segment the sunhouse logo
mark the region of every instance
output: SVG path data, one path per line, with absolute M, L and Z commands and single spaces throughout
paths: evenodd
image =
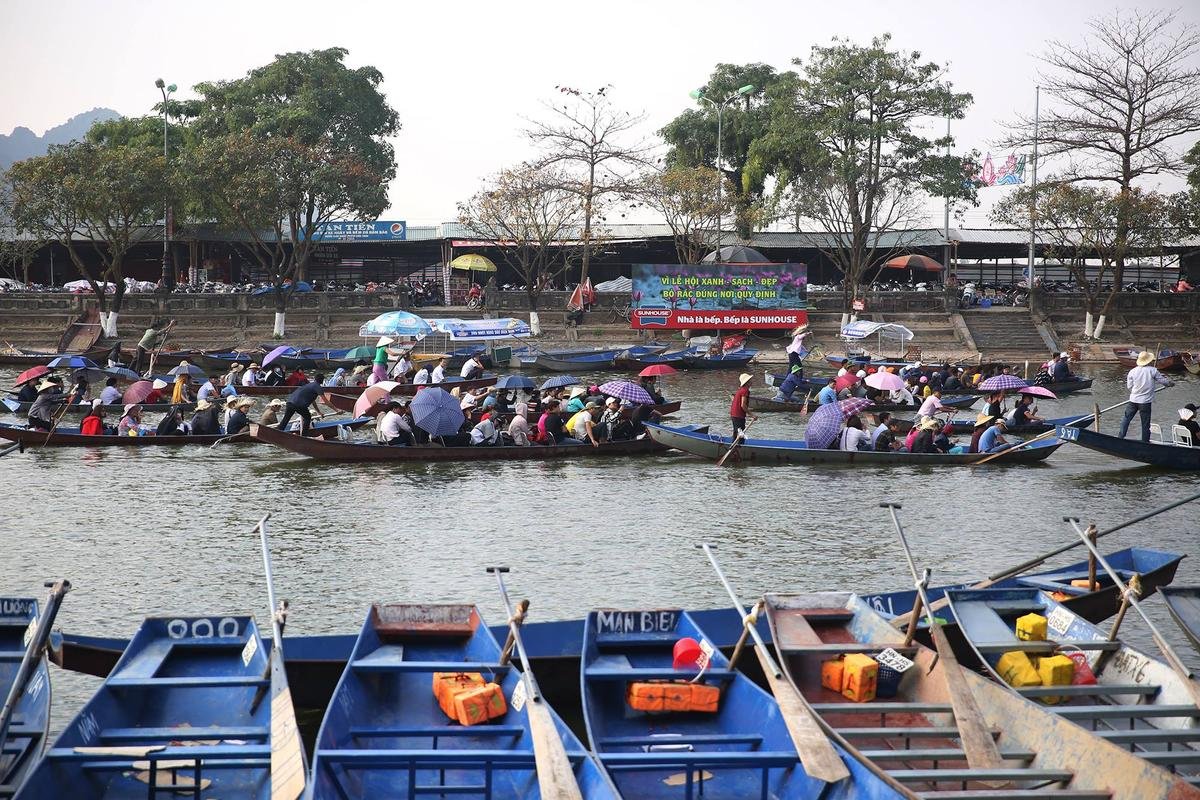
M 671 309 L 638 309 L 634 312 L 641 326 L 648 327 L 656 326 L 665 327 L 668 323 L 672 313 Z

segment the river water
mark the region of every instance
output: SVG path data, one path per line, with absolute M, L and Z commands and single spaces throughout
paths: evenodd
M 211 448 L 43 449 L 0 458 L 2 548 L 0 594 L 43 597 L 42 580 L 66 576 L 75 586 L 59 613 L 58 626 L 69 631 L 128 637 L 145 615 L 254 613 L 265 622 L 268 610 L 255 522 L 269 512 L 277 594 L 293 603 L 288 634 L 355 632 L 372 601 L 464 601 L 478 603 L 492 623 L 504 618 L 488 565 L 508 565 L 510 593 L 531 599 L 531 620 L 574 618 L 596 607 L 718 607 L 727 599 L 696 543 L 714 542 L 729 577 L 746 599 L 768 590 L 884 590 L 912 585 L 883 501 L 899 501 L 915 557 L 941 583 L 983 576 L 1074 540 L 1063 514 L 1109 526 L 1197 490 L 1198 476 L 1148 470 L 1067 444 L 1042 465 L 1005 468 L 721 467 L 678 454 L 624 460 L 410 465 L 325 465 L 256 444 Z M 1184 507 L 1104 539 L 1104 550 L 1140 545 L 1188 553 L 1176 583 L 1200 583 L 1199 504 Z M 678 419 L 726 429 L 734 373 L 685 373 L 663 380 L 666 396 L 686 401 Z M 1065 416 L 1124 398 L 1123 370 L 1084 368 L 1098 379 L 1094 391 L 1040 404 L 1042 416 Z M 55 728 L 60 728 L 99 685 L 99 679 L 54 670 Z M 1167 426 L 1184 403 L 1200 400 L 1200 382 L 1186 376 L 1156 398 L 1155 419 Z M 755 436 L 801 438 L 799 418 L 765 414 L 754 429 Z M 1155 597 L 1147 605 L 1184 657 L 1200 664 Z M 1123 628 L 1139 645 L 1154 648 L 1133 614 Z M 1104 415 L 1104 431 L 1116 432 L 1119 409 Z M 1054 564 L 1082 559 L 1077 550 Z

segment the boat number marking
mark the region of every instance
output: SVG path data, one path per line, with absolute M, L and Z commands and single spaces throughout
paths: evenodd
M 1079 437 L 1079 430 L 1074 427 L 1059 426 L 1055 434 L 1061 439 L 1065 441 L 1077 441 Z
M 37 619 L 31 619 L 23 634 L 23 645 L 27 648 L 35 636 L 37 629 Z
M 32 601 L 27 599 L 23 600 L 16 600 L 9 598 L 0 600 L 0 616 L 6 616 L 25 617 L 32 611 Z
M 892 616 L 896 615 L 891 597 L 886 597 L 886 604 L 884 596 L 876 595 L 868 599 L 870 606 L 875 610 Z
M 86 743 L 92 741 L 99 735 L 100 727 L 91 711 L 81 717 L 77 726 L 81 740 Z
M 38 670 L 31 679 L 26 692 L 31 700 L 37 698 L 46 682 L 46 675 L 42 672 Z
M 1065 635 L 1069 626 L 1075 616 L 1064 607 L 1059 606 L 1053 609 L 1047 617 L 1047 623 L 1049 630 L 1060 636 Z
M 523 678 L 517 682 L 517 684 L 511 696 L 511 706 L 517 711 L 521 711 L 526 703 L 527 696 L 526 683 Z
M 914 662 L 902 655 L 894 649 L 889 647 L 874 656 L 879 663 L 899 673 L 903 673 L 913 666 Z
M 236 619 L 226 617 L 215 622 L 207 618 L 198 618 L 190 621 L 183 619 L 172 619 L 167 624 L 167 634 L 171 639 L 194 638 L 212 638 L 215 634 L 222 638 L 233 638 L 239 636 L 239 627 Z
M 1138 655 L 1126 649 L 1119 650 L 1112 656 L 1111 665 L 1117 672 L 1127 675 L 1137 684 L 1142 684 L 1145 679 L 1145 672 L 1150 662 L 1149 658 Z
M 599 634 L 646 633 L 669 633 L 675 631 L 679 620 L 678 611 L 598 611 L 597 616 L 597 626 Z
M 244 666 L 248 666 L 258 649 L 258 644 L 257 637 L 250 636 L 241 654 L 241 658 Z

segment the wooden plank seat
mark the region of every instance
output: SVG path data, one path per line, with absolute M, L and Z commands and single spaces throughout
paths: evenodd
M 1015 789 L 1011 788 L 993 789 L 956 790 L 921 792 L 920 796 L 928 800 L 1108 800 L 1112 797 L 1111 793 L 1101 790 L 1057 789 L 1050 786 L 1028 789 Z
M 1164 717 L 1177 717 L 1200 718 L 1200 707 L 1190 704 L 1168 705 L 1125 705 L 1102 704 L 1098 705 L 1069 705 L 1050 709 L 1060 716 L 1071 720 L 1104 719 L 1118 719 Z
M 593 666 L 587 668 L 585 674 L 588 679 L 600 681 L 631 681 L 654 680 L 689 680 L 696 676 L 694 672 L 660 668 L 625 668 L 599 667 Z M 703 672 L 703 679 L 726 681 L 732 680 L 736 674 L 732 671 L 723 669 L 710 669 Z
M 809 644 L 792 641 L 779 648 L 781 652 L 788 655 L 809 653 L 818 654 L 849 654 L 856 653 L 873 654 L 881 652 L 884 648 L 878 644 L 849 642 L 845 643 L 831 643 Z M 890 648 L 903 655 L 911 656 L 917 652 L 917 646 L 904 647 L 900 645 Z
M 516 769 L 532 769 L 534 765 L 534 754 L 532 750 L 471 750 L 451 749 L 441 750 L 415 749 L 324 749 L 319 751 L 323 762 L 334 764 L 340 764 L 348 768 L 402 767 L 407 768 L 468 769 L 487 767 L 506 767 Z M 569 751 L 565 754 L 571 762 L 576 763 L 587 757 L 582 751 Z
M 1200 742 L 1200 728 L 1176 729 L 1166 729 L 1150 728 L 1148 729 L 1122 730 L 1096 730 L 1093 734 L 1110 742 L 1120 744 L 1177 743 Z
M 901 761 L 906 762 L 966 761 L 965 752 L 961 748 L 889 749 L 872 749 L 859 751 L 866 759 L 875 762 Z M 1029 761 L 1036 757 L 1036 752 L 1015 748 L 998 748 L 1002 759 Z
M 143 678 L 107 678 L 107 686 L 118 688 L 204 688 L 244 686 L 249 687 L 268 686 L 268 680 L 252 676 L 183 676 L 179 677 Z
M 1072 647 L 1085 651 L 1104 651 L 1115 652 L 1123 646 L 1120 641 L 1099 641 L 1067 640 L 1059 641 L 1049 640 L 1041 641 L 1012 640 L 1008 641 L 974 643 L 975 648 L 981 653 L 986 654 L 1004 653 L 1011 651 L 1019 651 L 1030 653 L 1051 652 L 1061 647 Z
M 680 735 L 607 737 L 600 739 L 599 746 L 606 747 L 646 746 L 663 745 L 747 744 L 756 747 L 762 743 L 763 737 L 757 734 L 698 734 L 684 733 Z
M 266 740 L 271 733 L 268 726 L 213 726 L 211 727 L 151 727 L 111 728 L 102 730 L 99 735 L 100 740 L 107 743 L 124 742 L 148 742 L 157 740 L 176 741 L 187 741 L 217 739 L 259 739 Z
M 396 738 L 463 737 L 508 736 L 521 737 L 526 729 L 518 725 L 492 725 L 484 724 L 471 726 L 415 727 L 351 727 L 350 732 L 351 737 L 372 738 Z
M 877 727 L 837 727 L 838 733 L 847 738 L 890 738 L 894 737 L 917 738 L 958 738 L 960 732 L 956 726 L 899 726 Z M 994 729 L 990 732 L 995 739 L 1000 733 L 999 729 Z
M 1113 684 L 1103 685 L 1034 686 L 1012 688 L 1024 697 L 1064 696 L 1070 697 L 1087 696 L 1107 696 L 1137 694 L 1148 696 L 1156 695 L 1160 691 L 1160 687 L 1156 685 L 1122 684 Z
M 721 767 L 755 769 L 762 768 L 789 767 L 798 763 L 799 757 L 794 751 L 714 751 L 668 752 L 602 753 L 598 756 L 606 767 L 612 770 L 636 771 L 640 770 L 682 767 Z
M 488 673 L 500 675 L 504 674 L 511 668 L 510 664 L 475 662 L 443 662 L 431 661 L 427 662 L 409 661 L 374 660 L 368 658 L 355 660 L 350 664 L 355 671 L 368 672 L 418 673 L 429 672 L 469 672 Z
M 962 769 L 933 769 L 889 770 L 888 775 L 903 783 L 971 782 L 980 781 L 1028 781 L 1069 782 L 1073 777 L 1073 772 L 1066 770 L 1023 768 L 993 768 L 977 769 L 966 768 Z
M 227 745 L 170 746 L 158 748 L 149 748 L 147 752 L 136 754 L 121 752 L 106 754 L 90 748 L 82 752 L 70 747 L 52 748 L 46 752 L 46 758 L 55 760 L 89 762 L 97 764 L 123 765 L 127 768 L 135 761 L 190 760 L 216 761 L 247 758 L 270 758 L 270 745 L 225 744 Z
M 881 702 L 873 701 L 865 703 L 852 702 L 838 703 L 814 703 L 810 704 L 813 709 L 821 713 L 855 714 L 918 713 L 922 714 L 935 713 L 953 713 L 951 704 L 903 702 Z

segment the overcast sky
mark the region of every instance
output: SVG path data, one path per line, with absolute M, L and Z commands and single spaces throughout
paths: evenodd
M 619 106 L 648 114 L 648 135 L 691 104 L 688 91 L 703 84 L 716 63 L 766 62 L 779 69 L 836 35 L 860 41 L 890 31 L 895 44 L 949 65 L 949 79 L 976 98 L 967 118 L 953 130 L 963 147 L 984 151 L 1015 112 L 1032 112 L 1037 60 L 1047 40 L 1081 41 L 1088 18 L 1118 7 L 1103 0 L 902 3 L 861 0 L 839 3 L 791 2 L 462 2 L 274 2 L 210 0 L 195 3 L 74 0 L 0 0 L 0 133 L 22 124 L 39 133 L 98 105 L 129 115 L 147 114 L 158 97 L 155 77 L 179 84 L 183 98 L 198 81 L 238 78 L 282 52 L 340 46 L 348 49 L 350 65 L 374 64 L 385 75 L 383 89 L 404 125 L 395 141 L 398 169 L 386 218 L 427 225 L 455 219 L 455 203 L 473 194 L 487 175 L 532 155 L 522 135 L 523 117 L 534 115 L 559 84 L 591 89 L 610 83 Z M 1200 1 L 1140 1 L 1122 7 L 1181 9 L 1179 20 L 1200 24 Z M 966 224 L 987 225 L 984 210 L 967 213 Z

